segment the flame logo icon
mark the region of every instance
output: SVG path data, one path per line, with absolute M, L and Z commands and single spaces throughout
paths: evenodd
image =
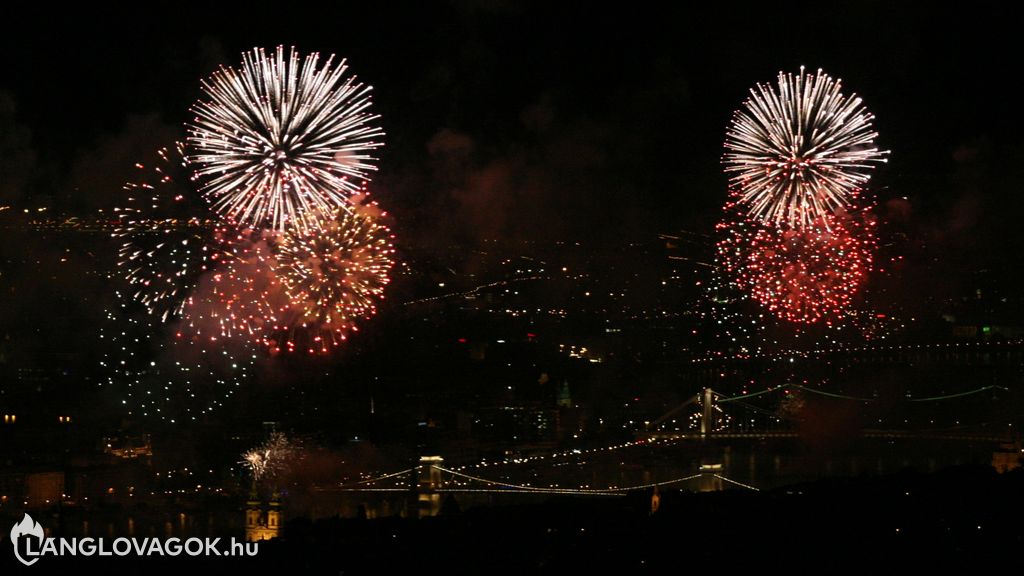
M 22 521 L 15 524 L 10 531 L 10 535 L 15 554 L 18 560 L 27 566 L 32 566 L 39 558 L 34 558 L 30 561 L 25 560 L 20 553 L 20 548 L 18 544 L 19 538 L 24 535 L 33 536 L 37 538 L 42 542 L 44 535 L 43 528 L 26 513 Z

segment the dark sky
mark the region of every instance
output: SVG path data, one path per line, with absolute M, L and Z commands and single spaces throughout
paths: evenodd
M 726 122 L 754 83 L 772 81 L 778 71 L 821 67 L 860 94 L 876 117 L 881 146 L 893 152 L 873 181 L 883 214 L 918 237 L 968 250 L 965 259 L 1016 240 L 1016 215 L 1022 207 L 1014 173 L 1022 158 L 1013 74 L 1017 74 L 1014 22 L 995 5 L 891 6 L 891 1 L 833 5 L 629 3 L 598 10 L 594 4 L 496 1 L 392 4 L 368 2 L 255 5 L 211 8 L 153 1 L 130 11 L 46 9 L 8 21 L 0 38 L 5 66 L 0 79 L 0 202 L 19 205 L 47 197 L 57 209 L 81 214 L 114 204 L 136 158 L 178 137 L 202 78 L 220 64 L 236 65 L 244 49 L 281 44 L 347 57 L 355 73 L 375 87 L 375 104 L 388 134 L 373 187 L 379 200 L 395 215 L 398 230 L 418 242 L 499 238 L 633 237 L 680 228 L 710 232 L 726 190 L 719 161 Z

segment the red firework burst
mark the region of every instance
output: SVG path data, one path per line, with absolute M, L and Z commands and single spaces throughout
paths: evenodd
M 863 287 L 871 268 L 876 245 L 874 230 L 875 222 L 868 209 L 861 208 L 821 215 L 808 225 L 797 228 L 762 224 L 740 216 L 735 200 L 726 204 L 727 218 L 717 226 L 721 239 L 717 245 L 717 262 L 738 288 L 748 292 L 752 298 L 782 320 L 808 324 L 820 322 L 831 325 L 850 311 L 855 298 Z

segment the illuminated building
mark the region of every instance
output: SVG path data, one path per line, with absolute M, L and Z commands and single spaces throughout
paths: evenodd
M 254 488 L 250 495 L 246 510 L 246 540 L 252 542 L 263 540 L 269 540 L 279 536 L 280 528 L 280 508 L 281 504 L 279 496 L 275 491 L 265 509 Z

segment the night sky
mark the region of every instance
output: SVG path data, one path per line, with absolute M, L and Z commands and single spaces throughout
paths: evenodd
M 347 57 L 354 73 L 375 88 L 375 108 L 388 135 L 371 191 L 393 215 L 400 244 L 448 250 L 453 246 L 473 247 L 483 240 L 581 240 L 595 246 L 650 239 L 658 232 L 712 232 L 727 190 L 719 159 L 727 121 L 755 82 L 773 82 L 778 71 L 822 68 L 864 98 L 891 161 L 877 170 L 870 189 L 878 198 L 882 240 L 909 261 L 902 288 L 911 295 L 926 285 L 962 290 L 979 269 L 1012 278 L 1024 247 L 1017 224 L 1022 206 L 1015 171 L 1024 159 L 1013 91 L 1014 25 L 994 4 L 974 3 L 964 8 L 893 6 L 887 3 L 720 6 L 625 4 L 601 11 L 588 4 L 492 2 L 392 4 L 360 3 L 202 8 L 174 3 L 147 3 L 144 8 L 116 11 L 45 8 L 9 21 L 1 38 L 6 73 L 0 76 L 0 204 L 17 208 L 49 205 L 54 213 L 87 216 L 119 204 L 122 185 L 140 157 L 181 137 L 201 80 L 219 65 L 236 65 L 245 49 L 283 45 Z

